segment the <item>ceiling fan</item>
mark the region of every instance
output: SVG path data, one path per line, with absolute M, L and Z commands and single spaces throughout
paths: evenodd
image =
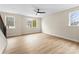
M 38 14 L 43 14 L 47 12 L 41 11 L 39 10 L 41 9 L 35 9 L 37 10 L 33 10 L 36 12 L 36 16 Z

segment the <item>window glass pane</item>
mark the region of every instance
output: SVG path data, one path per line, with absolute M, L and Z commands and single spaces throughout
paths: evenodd
M 36 27 L 36 20 L 33 20 L 33 27 Z
M 75 25 L 78 26 L 79 24 L 79 12 L 74 12 L 70 14 L 70 25 L 74 25 L 73 26 Z
M 6 17 L 6 26 L 8 26 L 10 28 L 14 28 L 15 27 L 14 22 L 14 17 Z

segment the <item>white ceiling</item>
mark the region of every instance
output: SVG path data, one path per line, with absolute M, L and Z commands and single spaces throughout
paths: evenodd
M 0 11 L 12 13 L 22 14 L 22 15 L 36 17 L 41 17 L 48 14 L 57 12 L 67 9 L 74 7 L 79 6 L 78 4 L 0 4 Z M 47 14 L 35 15 L 35 14 L 34 10 L 38 8 L 42 10 L 40 11 L 45 11 L 46 13 Z

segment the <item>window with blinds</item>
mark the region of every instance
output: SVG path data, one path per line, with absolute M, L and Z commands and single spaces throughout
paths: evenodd
M 12 16 L 6 16 L 6 27 L 11 29 L 14 28 L 15 28 L 15 18 Z

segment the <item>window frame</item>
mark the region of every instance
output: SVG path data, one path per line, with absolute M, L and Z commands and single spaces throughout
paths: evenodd
M 37 20 L 34 18 L 26 18 L 27 23 L 27 28 L 33 28 L 37 28 Z M 35 27 L 33 26 L 33 22 L 35 19 L 36 23 L 36 26 Z M 28 25 L 29 23 L 31 26 Z M 30 23 L 27 22 L 31 21 L 30 22 Z
M 15 29 L 15 16 L 12 16 L 8 15 L 6 16 L 5 17 L 5 24 L 8 29 Z M 14 26 L 10 27 L 7 26 L 7 19 L 6 18 L 8 17 L 12 17 L 14 20 Z
M 77 11 L 75 11 L 69 12 L 69 24 L 67 25 L 72 26 L 76 27 L 79 26 L 79 25 L 71 25 L 71 17 L 70 17 L 72 13 L 77 13 L 78 12 L 79 14 L 79 10 Z

